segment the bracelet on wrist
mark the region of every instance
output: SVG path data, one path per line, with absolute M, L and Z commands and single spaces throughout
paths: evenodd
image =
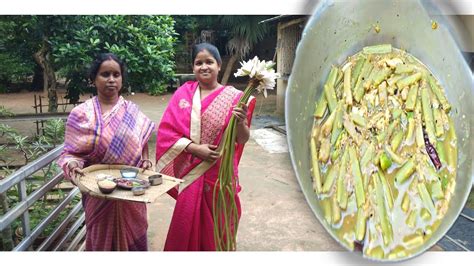
M 147 161 L 152 165 L 153 165 L 152 161 L 148 159 L 142 159 L 141 162 L 141 166 L 143 166 L 143 164 Z

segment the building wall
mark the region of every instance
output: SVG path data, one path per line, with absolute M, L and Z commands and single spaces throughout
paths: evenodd
M 276 114 L 284 115 L 284 106 L 286 89 L 288 84 L 288 79 L 291 73 L 295 56 L 297 46 L 300 40 L 306 22 L 306 18 L 300 18 L 278 23 L 277 44 L 277 72 L 281 74 L 281 78 L 277 80 Z

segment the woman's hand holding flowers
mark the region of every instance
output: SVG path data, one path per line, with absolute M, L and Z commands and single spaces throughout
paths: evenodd
M 247 114 L 248 108 L 245 104 L 242 104 L 241 107 L 235 106 L 232 112 L 235 117 L 236 117 L 237 123 L 239 125 L 246 125 L 247 118 Z
M 186 151 L 203 160 L 208 161 L 212 161 L 210 162 L 217 160 L 220 156 L 219 152 L 216 151 L 216 150 L 218 146 L 210 144 L 199 144 L 191 143 L 186 147 Z

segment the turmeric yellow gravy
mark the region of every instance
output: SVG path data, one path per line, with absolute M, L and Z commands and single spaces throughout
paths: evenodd
M 389 44 L 370 46 L 350 57 L 340 67 L 333 66 L 324 85 L 321 97 L 316 104 L 310 141 L 313 187 L 324 212 L 324 219 L 333 229 L 340 241 L 353 249 L 356 242 L 363 245 L 363 253 L 369 257 L 381 259 L 394 259 L 408 256 L 417 250 L 435 231 L 446 212 L 455 186 L 457 151 L 457 142 L 453 121 L 448 117 L 451 107 L 440 84 L 428 69 L 416 58 L 404 51 L 392 48 Z

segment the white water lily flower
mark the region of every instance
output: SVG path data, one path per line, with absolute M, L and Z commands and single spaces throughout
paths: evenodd
M 269 69 L 271 70 L 261 72 L 262 76 L 260 80 L 259 85 L 256 89 L 260 92 L 263 92 L 264 97 L 266 98 L 267 96 L 267 91 L 268 89 L 273 90 L 276 84 L 276 79 L 280 77 L 281 76 L 272 69 Z
M 267 89 L 273 89 L 276 84 L 276 79 L 280 77 L 280 74 L 275 72 L 273 68 L 276 64 L 272 61 L 260 61 L 256 55 L 254 58 L 246 62 L 241 62 L 241 68 L 233 75 L 236 77 L 240 77 L 249 76 L 251 80 L 258 82 L 253 83 L 259 85 L 255 88 L 259 92 L 263 92 L 264 97 L 267 97 Z
M 243 66 L 233 75 L 236 77 L 242 77 L 247 76 L 251 73 L 253 66 L 252 62 L 250 61 L 246 62 L 241 62 L 241 66 Z
M 233 75 L 236 77 L 250 76 L 252 79 L 255 74 L 257 65 L 258 65 L 259 61 L 257 56 L 254 57 L 254 58 L 246 62 L 241 62 L 241 66 L 243 66 Z
M 268 70 L 273 69 L 273 67 L 274 67 L 276 63 L 270 60 L 271 61 L 267 61 L 265 64 L 265 68 Z M 263 62 L 265 62 L 264 60 Z

